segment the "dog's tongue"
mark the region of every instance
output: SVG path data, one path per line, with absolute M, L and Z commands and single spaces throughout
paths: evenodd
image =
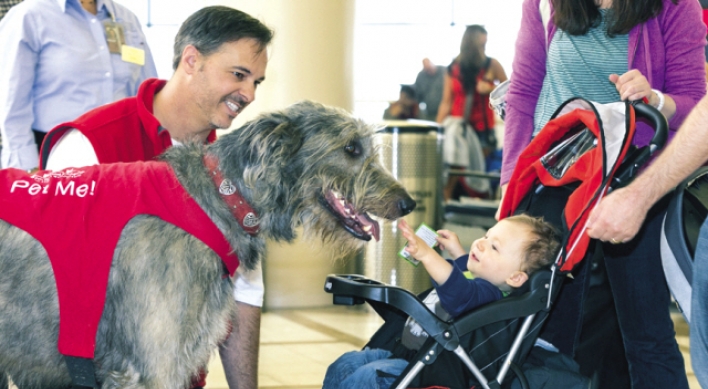
M 365 212 L 360 212 L 356 210 L 354 206 L 343 198 L 340 194 L 330 190 L 325 196 L 325 198 L 330 207 L 341 219 L 344 224 L 350 228 L 360 231 L 365 234 L 372 236 L 378 241 L 380 240 L 380 231 L 379 224 L 368 216 Z
M 376 241 L 380 241 L 380 230 L 378 222 L 372 219 L 366 214 L 357 214 L 357 221 L 362 225 L 363 230 L 369 233 L 374 237 Z

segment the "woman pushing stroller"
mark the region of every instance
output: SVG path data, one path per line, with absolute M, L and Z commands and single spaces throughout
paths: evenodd
M 421 262 L 431 277 L 435 288 L 423 301 L 430 309 L 444 319 L 454 318 L 475 308 L 498 300 L 526 283 L 530 274 L 554 261 L 559 245 L 556 231 L 548 222 L 525 215 L 518 215 L 504 219 L 488 230 L 484 237 L 476 240 L 472 245 L 468 254 L 464 251 L 456 234 L 447 230 L 438 230 L 437 244 L 446 250 L 457 260 L 446 260 L 420 238 L 404 220 L 399 221 L 399 227 L 408 242 L 406 250 L 412 257 Z M 383 349 L 365 349 L 344 354 L 329 367 L 323 385 L 323 389 L 342 388 L 389 388 L 409 363 L 405 358 Z M 428 335 L 409 317 L 401 335 L 401 343 L 405 350 L 415 350 L 422 346 Z M 468 270 L 474 278 L 469 279 L 463 274 Z
M 503 193 L 519 157 L 536 132 L 541 130 L 560 103 L 578 95 L 595 102 L 604 103 L 645 98 L 667 118 L 670 129 L 677 130 L 689 112 L 706 92 L 704 51 L 706 30 L 701 20 L 701 8 L 698 2 L 685 0 L 524 0 L 521 26 L 517 40 L 512 75 L 506 100 L 504 151 L 501 181 Z M 669 311 L 670 298 L 661 267 L 658 239 L 666 203 L 659 203 L 653 209 L 640 233 L 630 242 L 610 242 L 602 246 L 607 281 L 599 283 L 594 293 L 588 294 L 589 260 L 579 271 L 573 284 L 565 286 L 542 335 L 563 352 L 579 359 L 582 369 L 600 373 L 600 386 L 642 388 L 659 387 L 688 388 L 683 360 L 677 344 Z M 582 308 L 588 306 L 597 308 L 587 310 L 616 314 L 617 331 L 607 331 L 621 339 L 615 343 L 602 334 L 600 345 L 582 345 L 581 335 L 594 335 L 607 321 L 585 323 L 585 334 L 581 333 L 583 322 Z M 595 367 L 595 361 L 621 354 L 629 368 L 629 374 L 603 375 L 617 370 L 620 361 L 608 361 Z M 638 123 L 633 143 L 638 146 L 644 146 L 654 132 L 643 123 Z M 616 343 L 619 352 L 600 349 Z M 609 302 L 599 301 L 595 296 L 611 295 Z M 632 382 L 619 383 L 620 379 Z

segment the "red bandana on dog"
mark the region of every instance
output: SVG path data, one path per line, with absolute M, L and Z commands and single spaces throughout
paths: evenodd
M 122 230 L 134 216 L 142 214 L 155 216 L 184 230 L 199 239 L 219 255 L 232 276 L 240 262 L 231 247 L 219 229 L 180 184 L 168 163 L 151 161 L 122 164 L 101 165 L 57 171 L 40 171 L 31 175 L 21 170 L 9 169 L 0 170 L 0 218 L 30 234 L 42 244 L 51 261 L 57 285 L 60 311 L 60 325 L 58 347 L 61 354 L 93 359 L 96 333 L 103 309 L 111 261 Z

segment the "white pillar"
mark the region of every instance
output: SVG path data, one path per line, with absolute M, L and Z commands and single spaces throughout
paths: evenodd
M 349 111 L 353 110 L 353 58 L 354 0 L 223 0 L 217 3 L 240 9 L 259 19 L 276 32 L 269 52 L 270 58 L 266 74 L 266 81 L 258 88 L 256 101 L 234 121 L 237 127 L 261 112 L 283 108 L 298 101 L 306 99 L 343 108 Z
M 306 99 L 342 108 L 351 112 L 353 108 L 353 59 L 354 0 L 222 0 L 211 4 L 221 4 L 239 9 L 259 19 L 276 32 L 270 48 L 266 79 L 257 91 L 256 99 L 234 122 L 235 129 L 260 113 L 280 109 L 299 101 Z M 299 239 L 292 244 L 268 242 L 264 266 L 266 293 L 265 309 L 332 306 L 332 296 L 323 291 L 325 276 L 330 273 L 352 272 L 354 258 L 334 263 L 329 249 L 318 241 L 306 241 Z

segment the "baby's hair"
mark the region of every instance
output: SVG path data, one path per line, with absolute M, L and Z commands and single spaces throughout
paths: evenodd
M 559 239 L 557 231 L 552 225 L 541 218 L 533 217 L 525 214 L 521 214 L 502 219 L 504 220 L 522 224 L 530 228 L 530 233 L 536 238 L 530 240 L 525 248 L 525 255 L 521 270 L 530 275 L 534 272 L 553 263 L 560 247 Z

